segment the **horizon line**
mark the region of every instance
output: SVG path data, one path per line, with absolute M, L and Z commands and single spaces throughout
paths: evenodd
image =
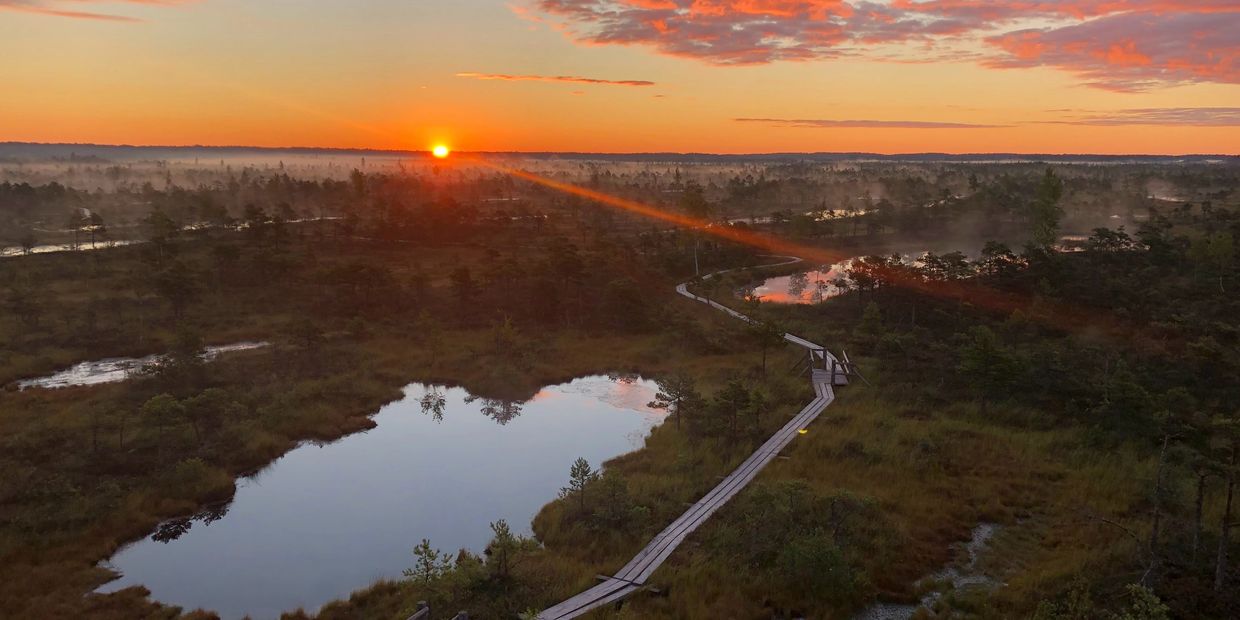
M 860 151 L 796 151 L 726 152 L 658 150 L 654 151 L 492 150 L 453 150 L 454 154 L 526 156 L 553 155 L 584 156 L 594 155 L 612 157 L 637 156 L 771 157 L 782 156 L 859 156 L 904 157 L 930 156 L 973 157 L 989 156 L 1022 157 L 1180 158 L 1240 158 L 1240 153 L 1128 153 L 1112 154 L 1088 152 L 1060 152 L 983 151 L 965 152 L 932 151 L 898 152 Z M 300 146 L 273 146 L 230 144 L 118 144 L 83 142 L 39 142 L 11 140 L 0 142 L 0 147 L 26 146 L 37 147 L 85 147 L 131 149 L 206 149 L 286 152 L 297 151 L 310 151 L 348 153 L 404 154 L 413 155 L 429 154 L 431 149 L 404 149 L 360 147 Z

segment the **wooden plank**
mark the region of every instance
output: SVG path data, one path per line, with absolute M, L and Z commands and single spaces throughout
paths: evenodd
M 796 436 L 803 427 L 817 417 L 831 401 L 824 399 L 816 399 L 782 428 L 728 477 L 662 532 L 628 564 L 616 574 L 617 580 L 601 584 L 543 612 L 538 616 L 544 620 L 557 620 L 575 618 L 601 606 L 627 596 L 637 589 L 632 583 L 643 584 L 693 531 L 740 491 Z M 628 584 L 630 588 L 618 587 L 613 584 Z
M 833 365 L 839 363 L 837 358 L 823 347 L 792 334 L 785 334 L 786 341 L 810 350 L 811 378 L 816 397 L 706 494 L 656 536 L 612 577 L 599 576 L 603 582 L 541 612 L 539 620 L 568 620 L 622 599 L 643 588 L 646 582 L 662 565 L 688 536 L 741 491 L 811 423 L 834 401 L 834 373 L 812 367 L 816 359 Z M 753 323 L 753 319 L 721 304 L 689 292 L 687 282 L 675 287 L 679 295 L 707 304 L 740 320 Z M 705 280 L 727 271 L 707 275 Z M 782 265 L 801 261 L 796 259 Z
M 772 455 L 785 446 L 806 423 L 826 405 L 819 406 L 817 400 L 810 405 L 758 449 L 729 476 L 676 521 L 662 532 L 651 544 L 630 563 L 630 567 L 638 565 L 645 555 L 658 550 L 669 540 L 678 535 L 682 529 L 691 524 L 704 512 L 722 495 L 728 494 L 741 479 L 751 471 L 756 473 L 755 466 L 760 467 L 759 463 L 764 459 L 769 462 L 768 454 Z M 627 579 L 632 579 L 623 568 L 617 575 Z
M 617 573 L 617 583 L 644 583 L 686 537 L 752 480 L 760 470 L 794 438 L 799 430 L 822 411 L 828 403 L 817 399 L 770 439 L 731 475 L 661 533 L 624 568 Z M 543 612 L 539 618 L 573 618 L 603 604 L 601 600 L 613 601 L 631 592 L 622 593 L 609 583 L 604 583 Z
M 819 415 L 827 404 L 823 404 L 814 408 L 809 415 L 795 420 L 798 424 L 789 424 L 779 435 L 780 439 L 776 444 L 760 450 L 758 458 L 735 477 L 723 491 L 694 515 L 691 520 L 683 524 L 675 537 L 662 541 L 659 553 L 651 560 L 645 563 L 640 573 L 624 577 L 643 584 L 662 564 L 683 540 L 752 481 L 763 468 L 798 435 L 801 429 Z
M 577 595 L 541 612 L 538 616 L 540 620 L 565 620 L 578 617 L 608 602 L 616 600 L 637 590 L 639 587 L 616 579 L 595 586 Z

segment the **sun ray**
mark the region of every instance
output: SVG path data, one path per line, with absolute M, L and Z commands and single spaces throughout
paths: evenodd
M 1160 348 L 1166 345 L 1166 338 L 1159 338 L 1149 333 L 1149 328 L 1131 324 L 1108 312 L 1095 308 L 1080 308 L 1033 297 L 1025 294 L 994 289 L 972 281 L 927 281 L 902 270 L 888 269 L 881 272 L 884 279 L 904 288 L 931 296 L 977 307 L 985 311 L 1009 315 L 1018 310 L 1026 312 L 1036 304 L 1038 312 L 1029 318 L 1057 330 L 1108 336 L 1135 344 L 1140 343 Z M 471 157 L 468 161 L 514 177 L 571 195 L 678 226 L 699 230 L 719 238 L 757 248 L 772 254 L 800 257 L 812 263 L 832 264 L 854 257 L 851 253 L 792 242 L 766 233 L 716 223 L 673 212 L 654 206 L 546 177 L 479 157 Z

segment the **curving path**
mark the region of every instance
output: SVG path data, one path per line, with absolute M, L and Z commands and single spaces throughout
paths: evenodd
M 832 403 L 835 397 L 833 383 L 841 385 L 847 382 L 843 376 L 836 376 L 824 370 L 814 369 L 811 378 L 816 397 L 715 487 L 661 532 L 642 550 L 613 576 L 604 578 L 600 584 L 541 612 L 538 620 L 566 620 L 579 617 L 595 609 L 620 600 L 643 588 L 650 577 L 688 536 L 739 492 L 796 437 Z M 784 334 L 788 342 L 806 348 L 811 356 L 825 365 L 835 364 L 839 361 L 822 346 L 791 334 Z M 686 282 L 676 287 L 679 294 L 695 301 L 707 304 L 736 318 L 751 323 L 753 319 L 726 306 L 691 293 Z M 800 258 L 784 257 L 792 260 L 762 267 L 786 265 L 801 262 Z M 734 270 L 727 270 L 704 276 L 705 280 Z

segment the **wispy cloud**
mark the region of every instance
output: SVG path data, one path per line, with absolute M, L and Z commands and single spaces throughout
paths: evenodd
M 1240 108 L 1232 107 L 1210 107 L 1190 108 L 1141 108 L 1102 112 L 1098 111 L 1058 110 L 1069 114 L 1066 118 L 1052 121 L 1041 121 L 1045 123 L 1096 126 L 1123 126 L 1144 125 L 1226 127 L 1240 126 Z
M 1007 127 L 1003 125 L 996 125 L 965 123 L 909 120 L 851 120 L 829 119 L 788 119 L 766 118 L 735 118 L 734 122 L 764 124 L 777 127 L 802 128 L 872 128 L 876 129 L 887 128 L 910 129 L 982 129 Z
M 113 0 L 109 2 L 105 0 L 0 0 L 0 10 L 4 10 L 75 19 L 132 23 L 144 21 L 136 17 L 85 10 L 80 8 L 104 4 L 131 4 L 155 6 L 171 6 L 190 3 L 196 0 Z
M 1065 109 L 1046 110 L 1061 117 L 1053 120 L 1021 121 L 1010 124 L 989 124 L 912 120 L 797 119 L 791 118 L 734 118 L 733 122 L 760 124 L 774 127 L 820 129 L 824 128 L 917 129 L 988 129 L 1012 127 L 1022 125 L 1053 124 L 1091 126 L 1172 126 L 1233 127 L 1240 126 L 1240 107 L 1183 107 L 1179 108 L 1136 108 L 1107 111 L 1097 110 Z
M 574 76 L 513 75 L 509 74 L 492 74 L 472 72 L 462 72 L 455 75 L 459 77 L 491 81 L 519 81 L 552 82 L 580 84 L 641 87 L 655 86 L 655 82 L 643 80 L 613 80 Z
M 1051 67 L 1075 73 L 1089 86 L 1118 91 L 1136 91 L 1155 87 L 1202 82 L 1240 83 L 1240 2 L 1231 0 L 579 0 L 526 0 L 532 8 L 579 44 L 643 46 L 666 55 L 690 58 L 721 66 L 858 57 L 889 61 L 978 61 L 991 68 Z

